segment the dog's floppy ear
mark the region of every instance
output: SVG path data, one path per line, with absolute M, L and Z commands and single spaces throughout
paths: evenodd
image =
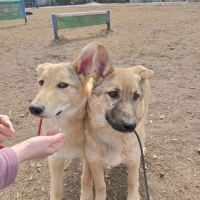
M 98 46 L 94 56 L 93 62 L 93 71 L 92 76 L 94 80 L 94 85 L 98 85 L 104 78 L 112 72 L 114 71 L 112 59 L 112 56 L 111 56 L 109 51 L 104 45 L 100 44 L 98 44 Z
M 53 64 L 50 63 L 43 63 L 45 64 L 40 64 L 37 68 L 38 79 L 41 75 L 42 75 L 43 71 L 49 67 L 51 67 L 49 66 Z
M 76 72 L 78 75 L 83 85 L 88 80 L 92 72 L 93 61 L 94 55 L 97 49 L 99 43 L 93 42 L 84 47 L 81 52 L 78 56 L 75 61 L 71 62 L 71 65 L 75 68 Z
M 153 78 L 154 74 L 154 72 L 153 71 L 146 68 L 142 66 L 136 66 L 132 68 L 135 74 L 137 74 L 141 77 L 141 81 L 143 79 L 148 79 L 149 80 Z

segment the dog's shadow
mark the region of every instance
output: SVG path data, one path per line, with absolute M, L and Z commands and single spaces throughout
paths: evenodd
M 110 169 L 106 168 L 105 171 L 105 178 L 106 184 L 107 196 L 106 200 L 126 200 L 127 198 L 127 169 L 125 165 L 122 164 L 118 166 Z M 83 160 L 79 158 L 75 158 L 70 164 L 65 171 L 64 175 L 63 188 L 63 196 L 62 200 L 80 200 L 81 182 L 82 168 L 83 164 Z M 146 194 L 143 174 L 143 170 L 140 170 L 140 190 L 141 200 L 146 198 Z M 93 193 L 95 196 L 95 190 L 93 184 Z

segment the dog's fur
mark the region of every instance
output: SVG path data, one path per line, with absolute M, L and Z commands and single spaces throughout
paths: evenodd
M 66 135 L 63 147 L 53 155 L 49 157 L 49 163 L 51 175 L 51 200 L 59 200 L 62 196 L 62 184 L 65 159 L 72 159 L 78 156 L 84 157 L 84 145 L 83 122 L 86 112 L 85 108 L 87 100 L 87 83 L 92 67 L 93 66 L 87 62 L 93 57 L 94 53 L 91 49 L 84 48 L 76 60 L 70 63 L 55 64 L 47 63 L 39 65 L 37 69 L 38 75 L 38 80 L 40 85 L 38 94 L 29 107 L 31 113 L 44 119 L 42 125 L 42 132 L 46 133 L 50 127 L 51 130 L 55 129 L 59 130 L 61 128 Z M 87 166 L 87 161 L 85 161 L 84 175 L 82 178 L 83 183 L 87 184 L 87 180 L 91 180 L 91 173 Z M 85 199 L 82 196 L 81 199 Z
M 92 76 L 94 80 L 90 80 L 90 84 L 92 84 L 91 96 L 88 100 L 87 113 L 86 119 L 84 124 L 85 140 L 85 153 L 94 179 L 96 191 L 96 196 L 95 200 L 104 200 L 106 197 L 106 188 L 104 178 L 103 165 L 114 166 L 118 165 L 122 163 L 126 164 L 128 172 L 128 200 L 139 200 L 140 198 L 138 190 L 139 186 L 138 173 L 140 162 L 140 150 L 138 141 L 134 132 L 135 126 L 141 140 L 143 146 L 144 146 L 145 134 L 145 124 L 148 108 L 150 94 L 149 81 L 147 80 L 153 78 L 153 71 L 147 69 L 141 66 L 137 66 L 130 68 L 113 68 L 113 63 L 110 53 L 106 47 L 101 44 L 96 43 L 92 43 L 87 46 L 88 49 L 95 49 L 95 53 L 92 60 L 93 70 Z M 83 189 L 82 191 L 85 196 L 89 193 L 88 200 L 89 200 L 91 195 L 91 185 Z M 115 98 L 110 96 L 117 95 Z
M 30 109 L 33 114 L 43 118 L 42 132 L 46 133 L 49 128 L 52 130 L 61 128 L 66 135 L 64 145 L 61 150 L 49 157 L 49 163 L 51 175 L 51 200 L 57 200 L 61 199 L 62 193 L 62 184 L 64 163 L 65 159 L 72 159 L 77 156 L 86 157 L 81 182 L 81 200 L 92 200 L 92 176 L 94 177 L 96 192 L 96 200 L 104 200 L 106 197 L 106 191 L 103 172 L 103 165 L 115 166 L 121 163 L 126 163 L 128 171 L 128 200 L 139 200 L 139 196 L 138 189 L 139 185 L 138 178 L 138 172 L 140 161 L 140 150 L 136 136 L 132 133 L 133 125 L 137 125 L 136 129 L 144 146 L 145 127 L 144 128 L 148 107 L 150 91 L 148 79 L 152 78 L 153 72 L 143 67 L 139 66 L 126 69 L 114 69 L 111 56 L 107 48 L 101 44 L 95 43 L 91 43 L 84 48 L 79 55 L 76 60 L 70 63 L 56 64 L 46 63 L 38 66 L 38 79 L 40 84 L 38 94 L 32 103 Z M 84 125 L 85 139 L 84 143 L 83 123 L 86 112 L 85 108 L 87 100 L 87 95 L 90 95 L 87 108 L 87 114 Z M 116 98 L 110 98 L 109 93 L 116 90 L 118 94 Z M 140 97 L 136 100 L 133 99 L 137 93 Z M 61 83 L 65 83 L 63 88 L 61 88 Z M 89 91 L 90 86 L 92 88 L 91 95 Z

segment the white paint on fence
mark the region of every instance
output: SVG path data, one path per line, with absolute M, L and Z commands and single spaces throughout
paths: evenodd
M 67 16 L 79 16 L 88 15 L 103 14 L 107 14 L 107 11 L 105 10 L 103 11 L 98 11 L 84 12 L 71 13 L 67 13 L 55 14 L 62 17 Z

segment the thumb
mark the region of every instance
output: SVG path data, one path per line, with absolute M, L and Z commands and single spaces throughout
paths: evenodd
M 59 133 L 57 134 L 52 136 L 48 136 L 48 139 L 49 145 L 52 145 L 62 140 L 65 136 L 65 134 L 63 133 Z
M 48 148 L 49 152 L 53 153 L 61 149 L 64 143 L 64 142 L 63 138 L 62 140 L 49 146 Z

